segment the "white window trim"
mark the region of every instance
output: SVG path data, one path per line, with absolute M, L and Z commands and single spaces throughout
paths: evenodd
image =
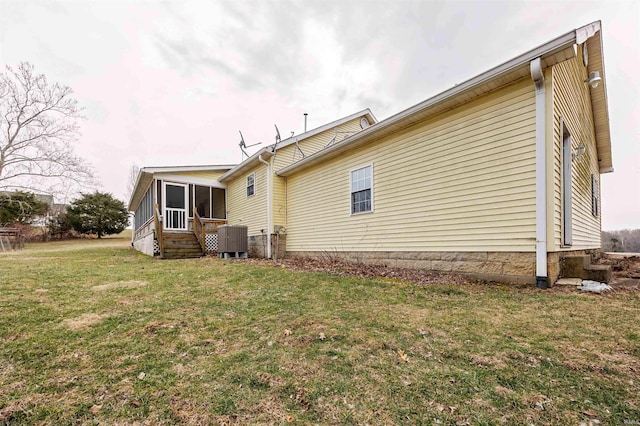
M 255 172 L 245 176 L 245 193 L 248 199 L 256 195 L 256 176 Z M 247 191 L 249 187 L 248 183 L 249 177 L 253 177 L 253 192 L 250 196 L 247 192 L 249 191 Z
M 374 206 L 374 165 L 371 161 L 371 163 L 365 164 L 360 165 L 349 170 L 348 176 L 349 204 L 349 210 L 350 216 L 356 216 L 373 213 L 375 211 Z M 370 166 L 371 170 L 371 210 L 362 212 L 353 213 L 351 184 L 352 185 L 351 178 L 352 180 L 352 172 L 362 169 Z
M 591 173 L 591 184 L 592 212 L 592 216 L 599 219 L 600 213 L 600 187 L 599 183 L 598 178 L 595 173 Z

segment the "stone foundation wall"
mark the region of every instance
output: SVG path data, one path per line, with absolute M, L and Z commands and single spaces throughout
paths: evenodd
M 248 251 L 249 257 L 258 258 L 265 258 L 267 254 L 267 234 L 248 236 Z M 272 234 L 271 239 L 271 252 L 273 258 L 282 258 L 286 256 L 286 234 Z
M 254 258 L 266 258 L 266 254 L 267 234 L 257 235 L 248 236 L 248 253 L 249 257 Z
M 525 284 L 536 284 L 536 256 L 534 252 L 372 252 L 317 252 L 313 251 L 305 252 L 286 252 L 286 234 L 272 234 L 272 256 L 279 258 L 294 256 L 299 256 L 323 259 L 334 258 L 357 263 L 386 265 L 392 267 L 421 269 L 438 272 L 462 274 L 474 278 L 504 283 Z M 563 256 L 590 255 L 594 264 L 601 255 L 600 249 L 589 249 L 547 253 L 548 284 L 550 288 L 560 277 L 560 267 Z M 249 256 L 262 258 L 266 257 L 266 247 L 267 235 L 249 236 Z
M 526 284 L 535 284 L 535 252 L 529 252 L 287 252 L 287 256 L 303 256 L 324 259 L 328 257 L 341 259 L 346 261 L 369 264 L 380 264 L 395 267 L 421 269 L 438 272 L 446 272 L 466 275 L 473 278 L 505 283 Z
M 272 256 L 277 259 L 285 258 L 286 254 L 286 234 L 272 234 Z
M 591 256 L 592 263 L 595 263 L 603 253 L 600 249 L 587 249 L 585 250 L 576 250 L 557 252 L 552 252 L 548 253 L 547 261 L 548 269 L 547 273 L 549 286 L 551 286 L 560 278 L 567 278 L 560 276 L 561 264 L 563 258 L 567 256 L 586 255 Z

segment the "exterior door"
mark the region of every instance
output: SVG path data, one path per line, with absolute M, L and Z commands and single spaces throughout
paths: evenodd
M 163 186 L 164 212 L 164 229 L 169 230 L 187 230 L 187 210 L 188 196 L 187 185 L 174 183 L 167 183 L 165 182 Z

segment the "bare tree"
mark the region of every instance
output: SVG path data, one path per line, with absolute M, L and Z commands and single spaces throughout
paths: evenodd
M 127 200 L 129 200 L 134 191 L 138 176 L 139 175 L 140 167 L 134 164 L 132 164 L 129 169 L 129 172 L 127 184 Z
M 33 64 L 21 63 L 16 70 L 9 66 L 0 75 L 0 189 L 16 189 L 54 192 L 62 188 L 68 189 L 71 184 L 90 185 L 94 184 L 92 169 L 85 161 L 74 154 L 72 146 L 79 134 L 78 121 L 82 118 L 81 110 L 72 95 L 72 88 L 56 83 L 49 84 L 43 74 L 35 74 Z

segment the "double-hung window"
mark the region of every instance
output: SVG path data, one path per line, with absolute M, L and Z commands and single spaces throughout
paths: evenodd
M 255 173 L 252 173 L 246 177 L 246 189 L 247 197 L 254 195 L 255 191 Z
M 371 212 L 373 209 L 372 186 L 372 164 L 364 167 L 351 171 L 350 175 L 351 185 L 351 214 L 355 214 L 367 212 Z

